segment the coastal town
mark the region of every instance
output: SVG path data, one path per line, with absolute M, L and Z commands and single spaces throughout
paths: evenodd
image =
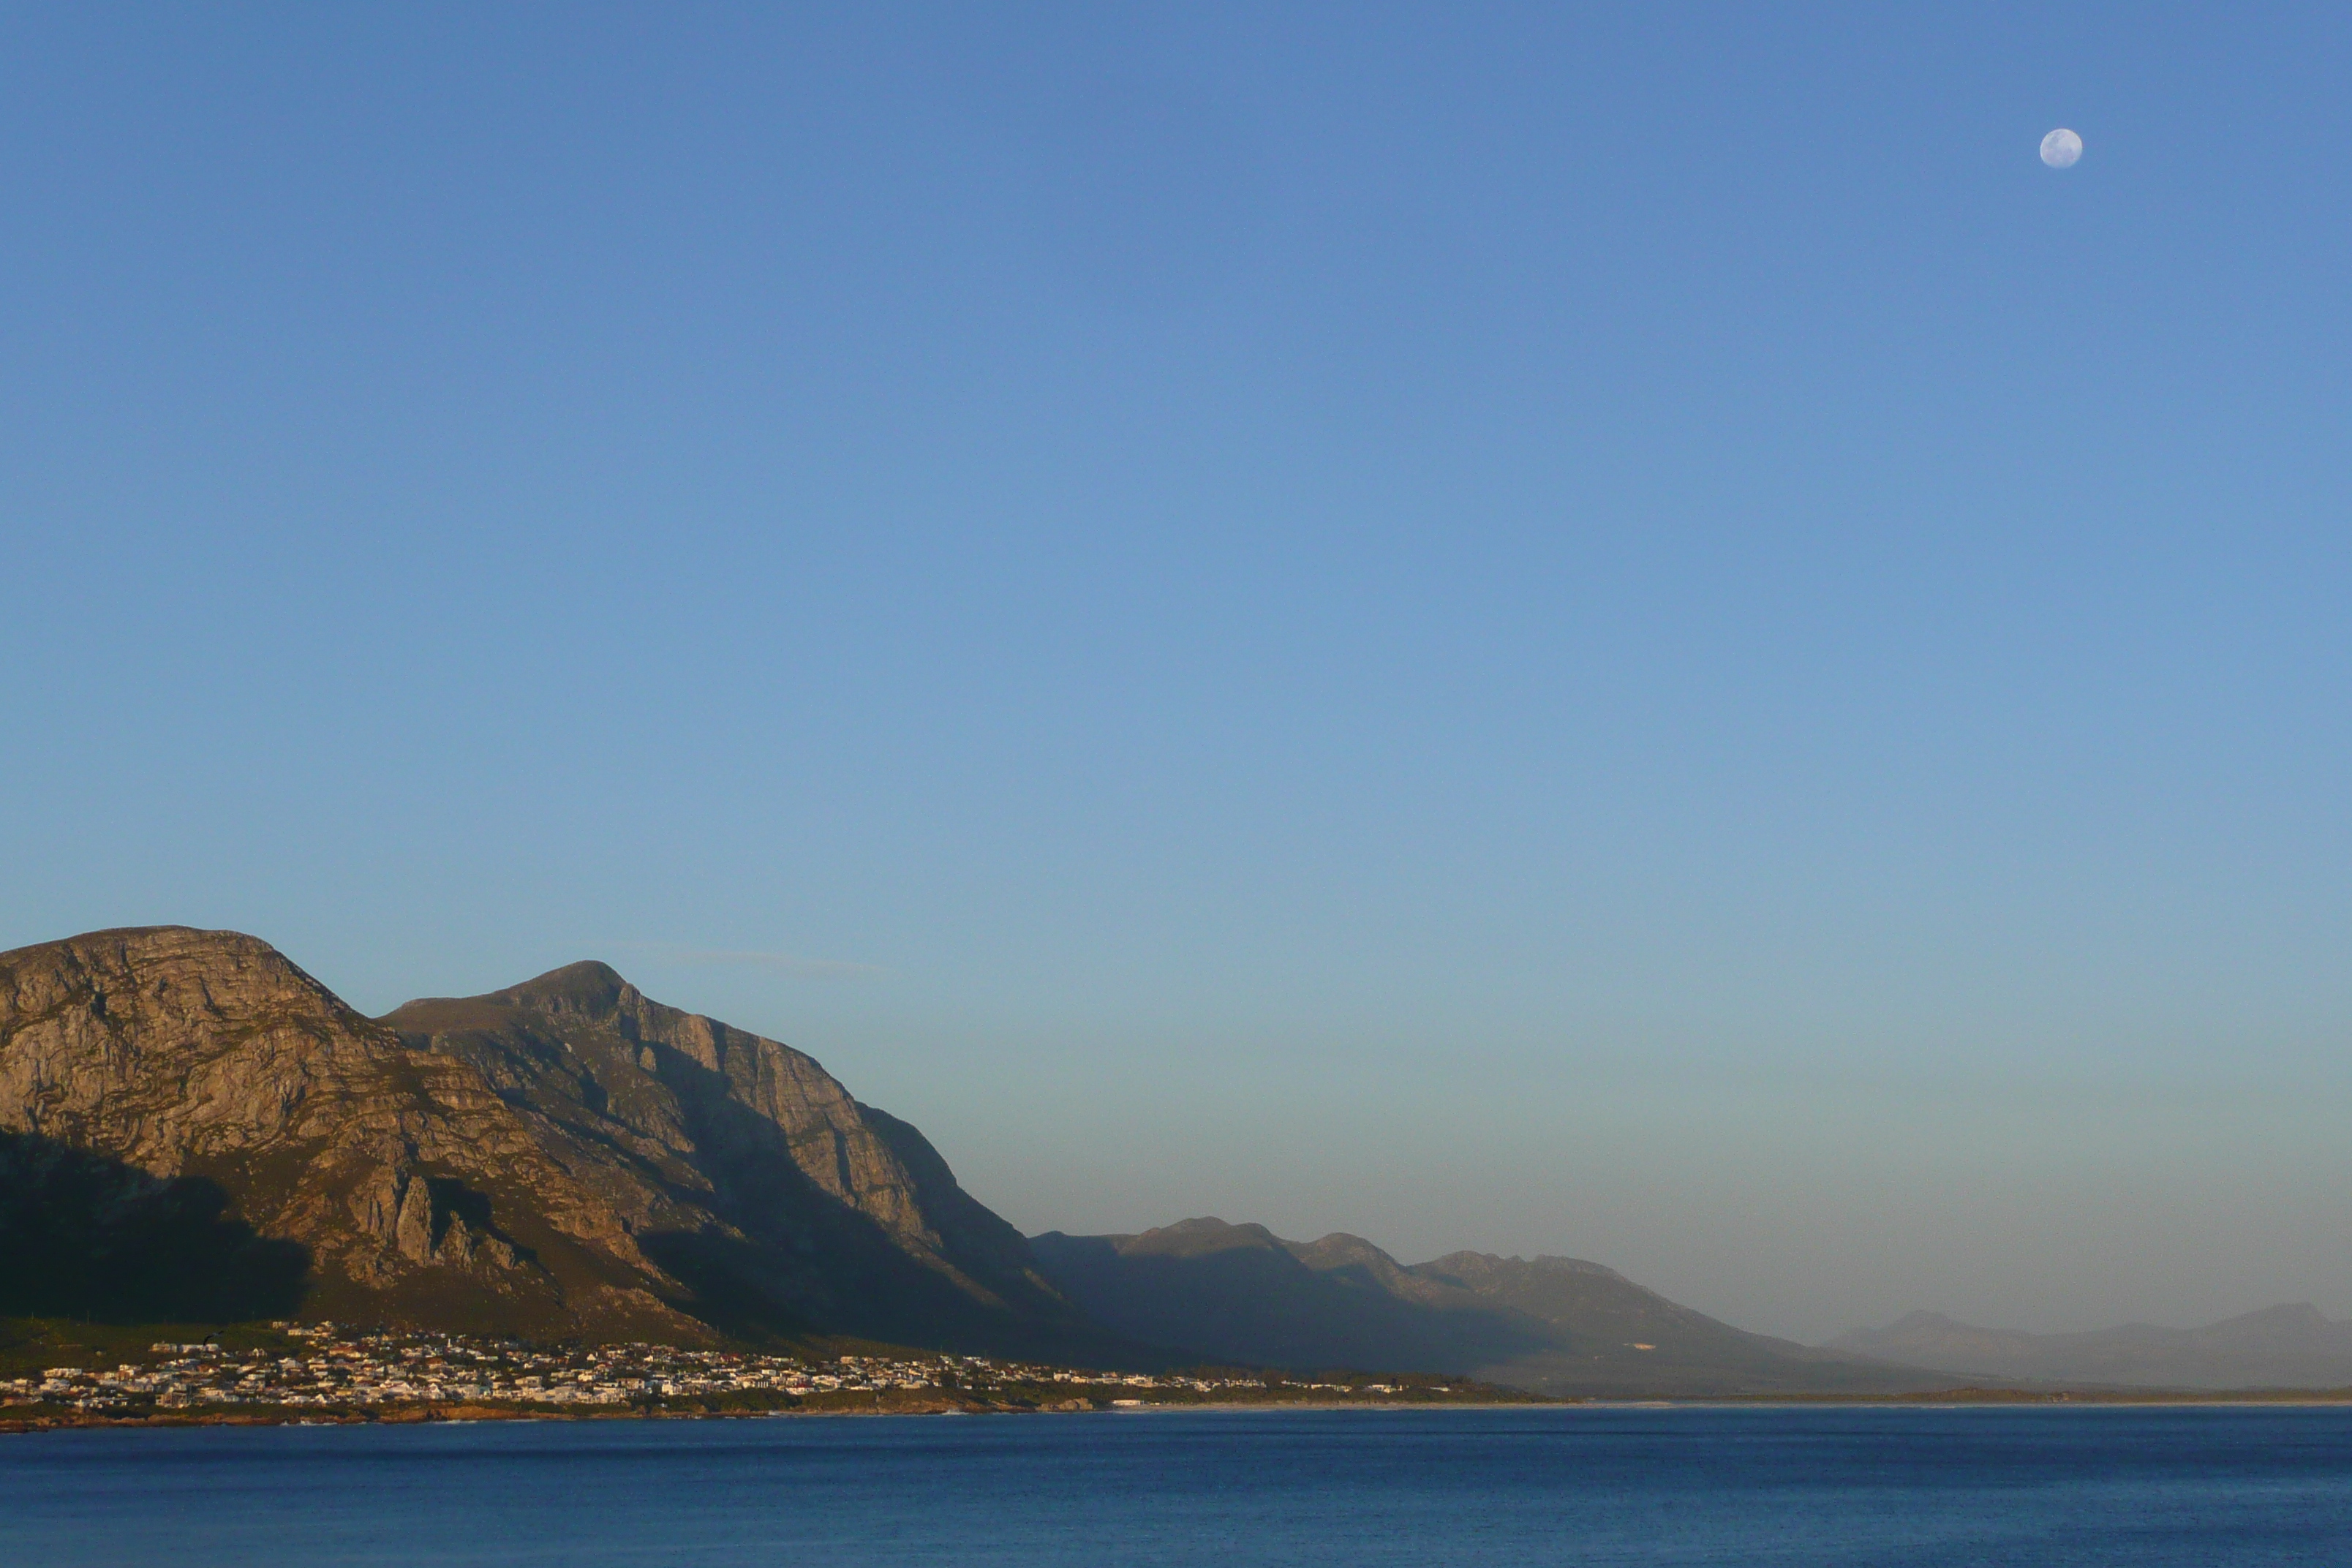
M 1290 1379 L 1276 1373 L 1199 1369 L 1182 1373 L 1106 1373 L 955 1354 L 890 1352 L 782 1355 L 646 1344 L 556 1347 L 436 1332 L 350 1331 L 334 1325 L 276 1323 L 254 1343 L 162 1341 L 112 1365 L 53 1365 L 0 1380 L 0 1419 L 378 1419 L 551 1415 L 716 1415 L 803 1411 L 1107 1410 L 1213 1403 L 1366 1402 L 1475 1394 L 1463 1380 Z

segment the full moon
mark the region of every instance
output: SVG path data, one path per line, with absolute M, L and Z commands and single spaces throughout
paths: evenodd
M 2042 162 L 2051 168 L 2063 169 L 2073 166 L 2083 154 L 2083 142 L 2081 137 L 2072 130 L 2062 128 L 2051 131 L 2040 143 L 2040 155 Z

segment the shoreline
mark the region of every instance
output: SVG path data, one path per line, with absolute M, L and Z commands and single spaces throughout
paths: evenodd
M 593 1408 L 463 1403 L 305 1410 L 266 1408 L 127 1414 L 0 1406 L 0 1436 L 107 1429 L 164 1430 L 206 1427 L 399 1426 L 506 1422 L 673 1421 L 900 1416 L 1145 1415 L 1174 1414 L 1446 1410 L 1538 1410 L 1606 1412 L 1706 1409 L 1814 1410 L 1828 1408 L 1926 1410 L 2275 1408 L 2318 1409 L 2352 1407 L 2352 1392 L 2284 1392 L 2273 1395 L 2231 1392 L 2207 1396 L 2171 1391 L 2147 1394 L 1989 1391 L 1981 1396 L 1730 1396 L 1475 1400 L 1155 1402 L 1127 1405 L 1074 1399 L 1052 1404 L 1005 1404 L 950 1400 L 913 1400 L 889 1405 L 790 1405 L 761 1408 Z
M 0 1435 L 98 1429 L 173 1429 L 215 1426 L 401 1426 L 512 1421 L 587 1423 L 596 1422 L 851 1418 L 930 1416 L 1129 1415 L 1174 1413 L 1439 1409 L 1549 1408 L 1568 1405 L 1562 1401 L 1280 1401 L 1243 1403 L 1175 1402 L 1129 1405 L 1074 1400 L 1035 1405 L 915 1401 L 881 1406 L 856 1405 L 699 1409 L 538 1407 L 506 1405 L 438 1405 L 394 1406 L 364 1411 L 336 1409 L 296 1412 L 273 1410 L 181 1411 L 123 1415 L 73 1410 L 17 1415 L 0 1406 Z

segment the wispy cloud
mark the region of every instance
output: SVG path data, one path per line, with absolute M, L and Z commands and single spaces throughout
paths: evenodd
M 889 972 L 883 965 L 768 951 L 709 949 L 651 942 L 615 942 L 605 945 L 642 953 L 658 961 L 688 967 L 741 967 L 759 968 L 801 979 L 856 980 L 886 977 Z

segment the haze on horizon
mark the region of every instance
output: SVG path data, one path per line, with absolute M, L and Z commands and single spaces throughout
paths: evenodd
M 1411 1262 L 1460 1247 L 1589 1257 L 1738 1325 L 1813 1340 L 1917 1308 L 2035 1331 L 2210 1319 L 2286 1300 L 2352 1318 L 2352 873 L 2347 268 L 2352 268 L 2352 16 L 2316 5 L 2216 14 L 2013 5 L 1928 17 L 1844 5 L 1753 9 L 851 8 L 13 11 L 0 20 L 0 491 L 1 948 L 105 926 L 174 921 L 253 931 L 370 1011 L 603 957 L 656 997 L 787 1039 L 934 1139 L 971 1191 L 1027 1230 L 1135 1230 L 1195 1215 L 1365 1236 Z M 2062 125 L 2089 150 L 2060 172 L 2036 148 Z

